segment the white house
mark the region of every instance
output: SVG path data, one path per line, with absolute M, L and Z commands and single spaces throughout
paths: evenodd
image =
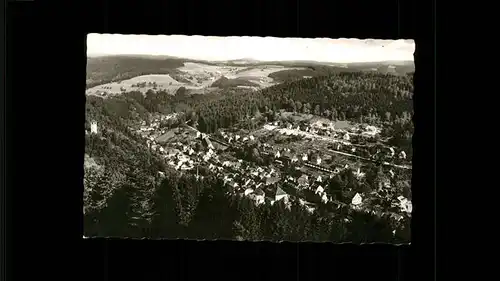
M 244 195 L 247 196 L 252 193 L 254 192 L 254 190 L 250 188 L 249 188 L 244 191 Z
M 348 133 L 346 133 L 343 137 L 344 140 L 349 141 L 350 139 L 350 137 Z
M 326 204 L 328 202 L 328 198 L 326 193 L 323 193 L 321 200 L 322 202 Z
M 265 195 L 261 194 L 257 194 L 253 193 L 254 197 L 255 203 L 257 206 L 265 203 Z
M 399 155 L 399 158 L 402 159 L 406 159 L 406 153 L 403 151 L 401 151 Z
M 255 137 L 252 135 L 250 135 L 249 138 L 251 141 L 255 140 Z
M 305 207 L 306 207 L 307 212 L 311 213 L 310 214 L 314 213 L 315 209 L 316 208 L 312 207 L 306 205 Z
M 305 154 L 302 156 L 302 160 L 304 161 L 308 161 L 308 157 L 307 154 Z
M 243 186 L 246 187 L 251 181 L 251 179 L 248 179 Z
M 361 169 L 359 167 L 357 171 L 355 174 L 355 176 L 359 179 L 363 178 L 365 175 L 365 173 L 363 173 L 359 170 Z
M 391 147 L 389 148 L 390 152 L 389 156 L 392 157 L 395 155 L 395 150 Z
M 93 134 L 97 134 L 98 126 L 97 128 L 97 123 L 96 121 L 92 121 L 91 123 L 91 127 L 90 127 L 92 135 Z
M 351 204 L 356 206 L 361 204 L 362 202 L 362 198 L 360 194 L 359 193 L 355 193 L 357 194 L 353 197 Z
M 294 155 L 291 160 L 292 163 L 298 162 L 298 160 L 297 156 Z
M 281 156 L 280 152 L 278 150 L 275 155 L 275 158 L 280 158 Z
M 412 202 L 410 201 L 406 198 L 402 196 L 400 196 L 397 198 L 400 202 L 400 207 L 403 212 L 411 213 L 412 211 Z
M 288 202 L 288 194 L 283 191 L 280 187 L 278 187 L 276 193 L 275 197 L 275 201 L 280 201 L 278 200 L 284 199 L 286 203 L 287 200 Z
M 322 159 L 318 156 L 316 160 L 316 164 L 319 165 L 321 165 Z
M 316 194 L 320 194 L 321 195 L 324 191 L 324 190 L 322 186 L 318 186 L 318 187 L 315 192 Z
M 394 177 L 395 174 L 394 173 L 392 170 L 392 168 L 389 172 L 389 174 L 392 176 L 390 177 Z
M 322 179 L 321 175 L 319 175 L 316 180 L 318 182 L 322 182 Z

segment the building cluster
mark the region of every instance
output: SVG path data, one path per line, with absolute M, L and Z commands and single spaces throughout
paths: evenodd
M 329 155 L 321 151 L 308 151 L 299 152 L 289 147 L 257 142 L 258 138 L 251 134 L 236 133 L 221 131 L 213 137 L 199 132 L 192 128 L 183 128 L 181 133 L 192 134 L 194 141 L 182 141 L 169 143 L 168 147 L 158 144 L 155 139 L 167 132 L 159 125 L 164 121 L 177 116 L 172 116 L 157 116 L 152 118 L 148 125 L 144 121 L 138 130 L 146 139 L 148 146 L 163 156 L 168 164 L 180 171 L 196 170 L 200 167 L 204 167 L 224 180 L 224 184 L 232 194 L 251 198 L 257 205 L 264 204 L 273 204 L 281 200 L 288 208 L 296 197 L 290 196 L 289 192 L 304 190 L 308 190 L 317 197 L 316 201 L 325 203 L 332 202 L 332 198 L 325 190 L 325 180 L 349 168 L 347 164 L 342 167 L 326 168 L 324 161 Z M 296 131 L 303 131 L 309 134 L 316 134 L 320 132 L 334 136 L 341 136 L 343 142 L 337 144 L 353 153 L 357 149 L 353 146 L 349 147 L 350 132 L 335 130 L 332 125 L 316 123 L 311 125 L 305 124 L 294 125 L 278 121 L 266 125 L 273 126 L 285 126 Z M 234 158 L 228 153 L 221 153 L 220 146 L 214 147 L 214 142 L 235 147 L 255 144 L 258 148 L 260 156 L 273 161 L 274 165 L 264 166 Z M 363 200 L 362 195 L 356 194 L 352 200 L 351 204 L 353 208 L 359 208 Z M 310 212 L 314 211 L 315 205 L 302 199 L 298 198 L 300 204 Z M 283 174 L 280 170 L 283 166 L 293 167 L 298 172 L 294 175 Z M 397 154 L 392 147 L 387 149 L 390 156 L 403 158 L 407 155 L 402 151 Z M 359 180 L 366 175 L 358 168 L 354 174 Z M 311 173 L 303 169 L 304 165 L 324 173 Z M 411 209 L 411 205 L 405 202 L 405 209 Z M 278 187 L 277 182 L 283 183 L 279 185 L 290 189 Z M 391 176 L 395 176 L 391 169 Z

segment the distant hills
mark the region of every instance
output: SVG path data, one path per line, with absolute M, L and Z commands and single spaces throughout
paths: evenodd
M 374 71 L 382 73 L 391 73 L 397 75 L 403 75 L 415 70 L 413 61 L 393 61 L 371 62 L 335 63 L 312 61 L 260 61 L 246 58 L 227 61 L 211 61 L 181 58 L 171 56 L 139 55 L 114 55 L 112 56 L 93 56 L 87 58 L 87 88 L 106 83 L 120 81 L 142 75 L 155 74 L 168 74 L 174 77 L 183 73 L 177 69 L 185 65 L 183 63 L 190 62 L 220 66 L 230 66 L 247 67 L 269 65 L 275 65 L 287 67 L 295 67 L 308 68 L 309 70 L 285 70 L 281 73 L 275 74 L 276 78 L 279 74 L 284 79 L 298 78 L 304 75 L 309 76 L 328 75 L 328 73 L 368 71 Z M 221 86 L 228 83 L 228 81 L 220 81 Z M 229 81 L 233 85 L 237 81 Z M 237 84 L 241 84 L 239 80 Z

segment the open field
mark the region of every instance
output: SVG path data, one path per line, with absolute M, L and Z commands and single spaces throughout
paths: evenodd
M 154 73 L 155 65 L 148 64 L 148 68 L 140 72 L 141 73 L 145 72 L 149 74 L 133 76 L 134 70 L 127 71 L 124 73 L 119 73 L 114 76 L 103 73 L 104 69 L 111 68 L 109 59 L 101 59 L 100 61 L 91 63 L 89 61 L 87 83 L 90 87 L 86 91 L 87 94 L 104 96 L 109 95 L 114 95 L 129 91 L 139 91 L 144 93 L 149 90 L 158 91 L 162 90 L 174 94 L 181 86 L 196 93 L 204 93 L 205 90 L 212 91 L 212 87 L 244 87 L 252 89 L 259 89 L 269 87 L 277 83 L 273 78 L 269 77 L 272 73 L 285 70 L 299 70 L 303 68 L 281 66 L 277 65 L 233 66 L 215 65 L 196 62 L 183 62 L 179 60 L 170 60 L 158 62 L 158 72 Z M 98 81 L 106 81 L 106 79 L 111 80 L 106 83 L 95 85 Z M 131 58 L 125 59 L 126 64 Z M 101 67 L 97 66 L 101 63 Z
M 247 62 L 223 64 L 219 63 L 195 61 L 177 58 L 140 57 L 126 56 L 111 56 L 107 57 L 89 58 L 87 62 L 87 94 L 95 94 L 104 96 L 119 94 L 124 91 L 139 91 L 144 93 L 150 90 L 158 91 L 163 90 L 173 94 L 181 87 L 199 93 L 212 90 L 212 84 L 222 78 L 224 83 L 219 83 L 216 87 L 244 87 L 256 90 L 269 87 L 287 81 L 320 76 L 341 72 L 372 71 L 397 74 L 404 74 L 415 69 L 414 65 L 407 63 L 403 64 L 371 63 L 336 65 L 324 65 L 312 62 L 308 63 L 304 62 L 258 63 Z M 147 82 L 139 87 L 133 87 L 134 84 Z M 155 82 L 156 86 L 148 84 Z

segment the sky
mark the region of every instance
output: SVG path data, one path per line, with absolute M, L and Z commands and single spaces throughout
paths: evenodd
M 317 38 L 287 38 L 265 37 L 224 37 L 202 36 L 166 35 L 130 35 L 108 34 L 88 34 L 87 39 L 87 56 L 118 55 L 162 55 L 201 60 L 219 61 L 241 59 L 250 59 L 262 61 L 280 61 L 303 60 L 337 63 L 366 62 L 413 60 L 415 45 L 413 40 L 341 39 Z

